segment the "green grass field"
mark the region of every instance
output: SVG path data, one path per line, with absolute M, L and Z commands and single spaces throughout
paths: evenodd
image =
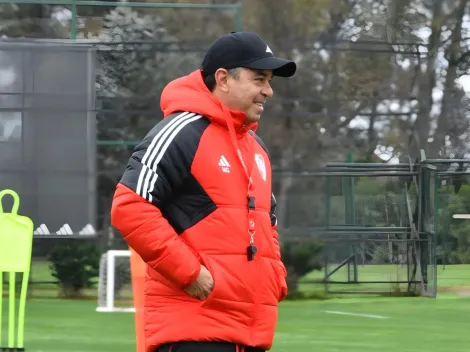
M 411 351 L 469 351 L 470 335 L 468 331 L 470 312 L 470 271 L 470 265 L 438 267 L 439 294 L 437 299 L 417 297 L 388 297 L 347 295 L 328 300 L 288 301 L 281 303 L 278 324 L 273 351 L 305 352 L 318 351 L 326 352 L 343 351 L 359 352 L 368 351 Z M 33 288 L 33 298 L 28 300 L 26 322 L 26 352 L 124 352 L 135 351 L 133 315 L 129 313 L 99 313 L 95 311 L 97 304 L 92 291 L 87 293 L 92 296 L 82 300 L 66 300 L 53 298 L 58 292 L 53 284 Z M 359 268 L 359 279 L 363 280 L 392 278 L 397 271 L 396 267 L 368 266 Z M 52 280 L 46 264 L 32 267 L 35 280 Z M 345 279 L 346 270 L 339 270 L 332 279 L 340 281 Z M 305 283 L 300 285 L 302 290 L 309 291 L 318 289 L 316 285 Z M 305 279 L 317 278 L 321 273 L 310 273 Z M 358 289 L 368 289 L 367 284 L 352 286 Z M 4 323 L 6 319 L 6 309 L 4 309 Z
M 367 281 L 388 281 L 407 280 L 407 269 L 405 266 L 391 265 L 368 265 L 364 266 L 358 265 L 358 279 L 365 283 L 349 285 L 330 285 L 330 289 L 340 290 L 358 291 L 363 290 L 365 291 L 377 289 L 393 289 L 393 286 L 389 284 L 371 284 Z M 437 284 L 439 292 L 456 292 L 464 290 L 470 291 L 470 265 L 449 265 L 445 266 L 439 265 L 437 268 Z M 48 263 L 44 261 L 38 261 L 33 263 L 32 274 L 33 281 L 46 282 L 56 281 L 51 274 Z M 335 281 L 347 281 L 347 269 L 344 267 L 331 276 L 330 280 Z M 323 285 L 306 283 L 303 283 L 299 287 L 304 291 L 315 291 L 323 289 Z M 315 271 L 302 278 L 304 282 L 311 280 L 320 280 L 325 272 L 322 271 Z M 40 289 L 35 291 L 40 293 L 41 289 L 49 289 L 56 290 L 56 285 L 52 284 L 42 284 L 33 286 Z M 400 287 L 403 289 L 407 286 L 403 283 Z M 331 270 L 335 267 L 332 266 L 327 269 Z M 430 266 L 428 270 L 433 270 Z
M 368 265 L 364 266 L 358 265 L 358 276 L 359 284 L 333 284 L 329 285 L 329 290 L 339 291 L 364 292 L 379 290 L 393 292 L 398 289 L 405 291 L 408 284 L 393 284 L 393 281 L 407 281 L 407 267 L 395 265 Z M 437 288 L 438 292 L 455 292 L 470 291 L 470 265 L 449 265 L 445 266 L 439 265 L 436 272 L 437 280 Z M 331 281 L 343 282 L 348 280 L 346 268 L 342 268 L 330 277 Z M 319 280 L 323 277 L 324 272 L 316 271 L 306 275 L 303 279 L 304 283 L 310 280 Z M 311 291 L 320 289 L 324 286 L 317 284 L 303 283 L 300 288 L 304 291 Z M 433 279 L 433 268 L 429 265 L 429 280 Z M 373 281 L 387 281 L 390 283 L 380 283 L 382 284 L 368 283 Z M 329 270 L 334 268 L 332 265 Z
M 284 351 L 308 352 L 317 351 L 327 352 L 344 351 L 358 352 L 371 351 L 392 352 L 431 351 L 435 352 L 449 350 L 455 352 L 469 350 L 470 338 L 468 327 L 470 312 L 470 298 L 448 294 L 437 299 L 421 298 L 348 298 L 323 301 L 293 302 L 285 302 L 280 305 L 279 321 L 273 351 L 279 352 Z M 125 352 L 134 351 L 133 315 L 129 313 L 95 313 L 96 302 L 88 301 L 44 300 L 36 299 L 28 302 L 26 324 L 26 343 L 27 351 L 38 352 Z

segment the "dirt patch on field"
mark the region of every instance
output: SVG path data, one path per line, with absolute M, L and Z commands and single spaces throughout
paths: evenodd
M 469 295 L 470 297 L 470 286 L 455 286 L 451 287 L 442 287 L 438 289 L 438 292 L 447 293 L 458 293 L 464 295 Z

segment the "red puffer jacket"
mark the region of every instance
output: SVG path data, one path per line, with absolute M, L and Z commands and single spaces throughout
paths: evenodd
M 256 124 L 244 126 L 245 115 L 230 110 L 220 103 L 204 85 L 200 70 L 169 83 L 162 94 L 161 103 L 165 118 L 153 128 L 136 148 L 117 187 L 112 206 L 112 223 L 121 233 L 127 242 L 148 265 L 145 289 L 145 343 L 147 352 L 153 352 L 160 344 L 182 340 L 205 341 L 220 340 L 267 349 L 271 348 L 277 319 L 278 303 L 287 295 L 286 271 L 280 257 L 280 251 L 276 229 L 275 200 L 271 188 L 271 167 L 269 158 L 260 139 L 249 131 L 257 128 Z M 190 296 L 183 290 L 199 276 L 200 264 L 205 265 L 214 277 L 214 289 L 208 298 L 202 301 Z M 248 217 L 254 221 L 254 243 L 258 250 L 253 260 L 248 260 L 247 249 L 250 242 Z M 248 177 L 237 154 L 237 147 L 240 151 L 253 185 L 250 195 L 255 209 L 248 211 Z M 234 134 L 229 133 L 232 123 Z

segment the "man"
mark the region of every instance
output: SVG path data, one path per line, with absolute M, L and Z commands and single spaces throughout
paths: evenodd
M 287 295 L 286 270 L 281 260 L 275 213 L 276 202 L 271 189 L 271 168 L 269 157 L 261 140 L 254 134 L 266 101 L 274 95 L 270 83 L 273 76 L 291 77 L 296 71 L 295 62 L 274 57 L 268 45 L 254 33 L 239 32 L 222 36 L 211 45 L 204 58 L 202 68 L 169 83 L 161 95 L 161 106 L 165 118 L 154 127 L 136 148 L 117 187 L 112 206 L 112 224 L 120 231 L 127 242 L 148 265 L 145 292 L 145 352 L 250 352 L 259 352 L 271 349 L 277 318 L 277 304 Z

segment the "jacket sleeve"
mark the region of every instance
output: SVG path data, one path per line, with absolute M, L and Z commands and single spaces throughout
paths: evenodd
M 287 295 L 288 291 L 287 282 L 286 284 L 287 271 L 282 261 L 280 245 L 279 240 L 279 236 L 277 230 L 277 224 L 276 209 L 277 203 L 274 194 L 272 194 L 271 199 L 271 209 L 270 213 L 271 219 L 272 233 L 274 244 L 276 250 L 276 254 L 278 261 L 280 276 L 280 280 L 282 288 L 282 295 L 280 300 L 283 300 Z
M 190 134 L 191 129 L 180 123 L 179 128 L 172 127 L 177 133 L 163 133 L 172 129 L 168 125 L 178 125 L 171 118 L 167 118 L 153 129 L 136 148 L 116 189 L 112 204 L 111 217 L 112 224 L 122 235 L 129 246 L 135 250 L 147 264 L 176 286 L 183 289 L 188 286 L 198 277 L 200 270 L 200 258 L 178 235 L 175 230 L 162 214 L 161 209 L 167 199 L 182 185 L 189 174 L 197 143 L 187 144 L 194 140 Z

